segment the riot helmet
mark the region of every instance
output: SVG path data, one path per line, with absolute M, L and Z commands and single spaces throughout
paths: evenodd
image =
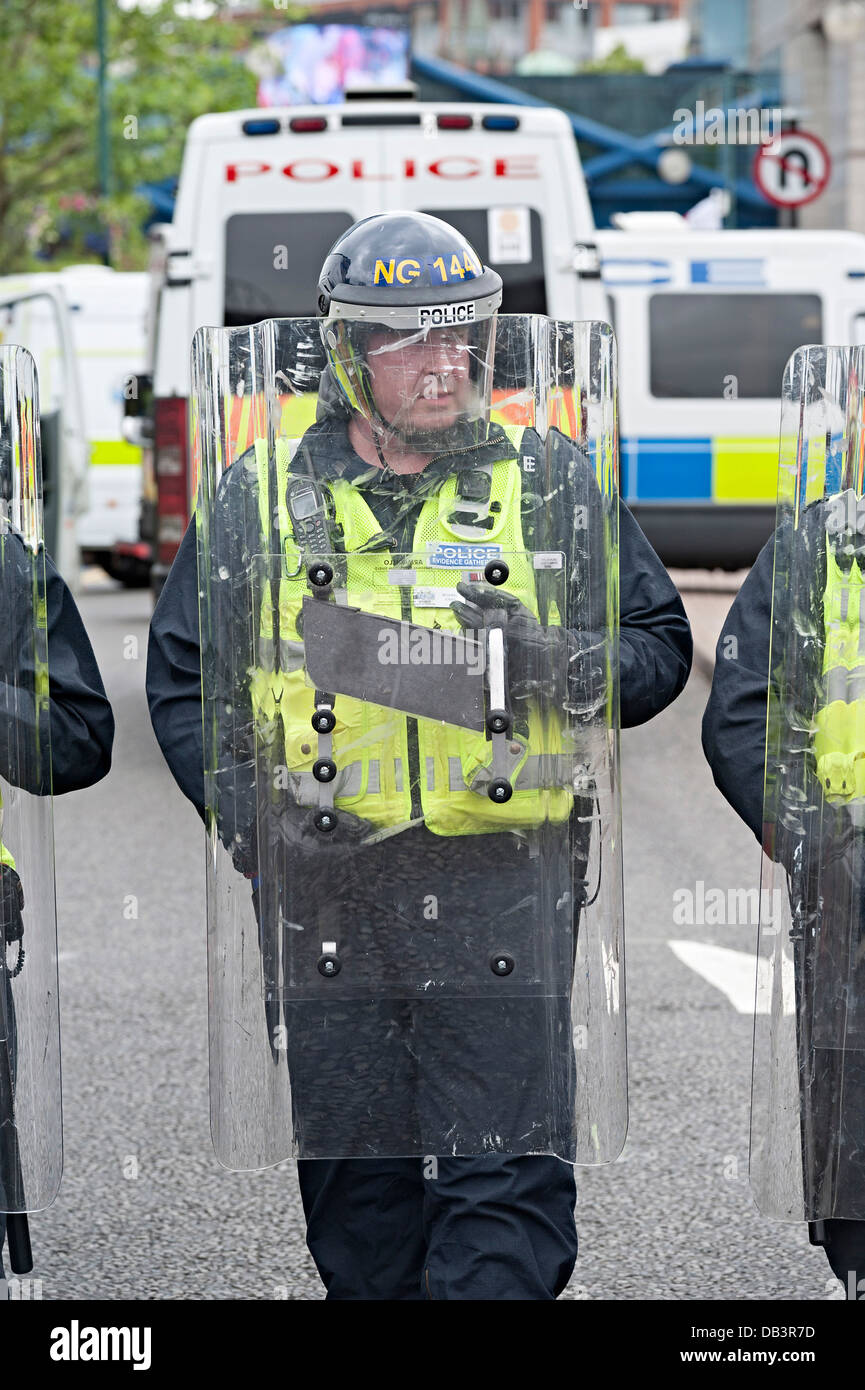
M 419 212 L 401 211 L 374 215 L 357 222 L 335 242 L 324 262 L 318 286 L 318 307 L 322 316 L 321 333 L 330 375 L 348 409 L 367 420 L 376 446 L 442 450 L 468 437 L 484 437 L 489 419 L 496 317 L 502 295 L 502 278 L 482 262 L 466 238 L 443 220 Z

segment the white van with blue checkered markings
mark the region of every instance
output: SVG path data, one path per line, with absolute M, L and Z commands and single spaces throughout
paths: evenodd
M 599 230 L 596 237 L 619 347 L 621 482 L 623 496 L 661 556 L 669 564 L 736 567 L 750 564 L 772 529 L 776 504 L 781 385 L 785 364 L 794 350 L 805 343 L 853 343 L 865 341 L 865 237 L 852 232 L 789 229 L 700 231 L 666 221 L 656 229 Z

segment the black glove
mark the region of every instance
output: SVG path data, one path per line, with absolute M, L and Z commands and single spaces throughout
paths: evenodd
M 513 699 L 542 698 L 554 705 L 564 705 L 566 698 L 578 687 L 586 687 L 591 678 L 597 685 L 597 677 L 603 673 L 603 636 L 584 632 L 579 638 L 560 625 L 545 627 L 515 595 L 502 588 L 480 583 L 461 582 L 456 589 L 468 602 L 452 602 L 451 607 L 463 628 L 481 631 L 485 628 L 485 613 L 492 610 L 506 614 L 504 629 L 507 654 L 509 695 Z
M 3 863 L 0 867 L 0 950 L 3 954 L 0 964 L 0 971 L 5 971 L 12 980 L 20 974 L 24 963 L 23 933 L 24 929 L 23 918 L 24 897 L 23 890 L 18 874 L 10 865 Z M 5 956 L 6 948 L 17 943 L 18 947 L 17 961 L 12 965 Z
M 256 865 L 260 862 L 259 857 L 266 863 L 274 854 L 284 853 L 290 861 L 309 869 L 330 866 L 336 868 L 358 849 L 362 840 L 375 829 L 371 823 L 344 810 L 336 809 L 330 813 L 335 823 L 332 830 L 319 829 L 315 822 L 316 809 L 301 806 L 285 797 L 275 804 L 260 803 L 258 813 L 257 834 L 253 842 L 257 845 Z
M 23 890 L 19 876 L 14 868 L 4 862 L 0 867 L 0 934 L 7 944 L 21 941 L 23 934 L 23 915 L 24 899 Z

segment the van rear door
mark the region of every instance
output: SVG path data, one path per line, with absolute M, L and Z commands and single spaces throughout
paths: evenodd
M 39 379 L 40 417 L 43 482 L 43 527 L 46 549 L 73 591 L 78 588 L 80 564 L 76 535 L 76 518 L 87 503 L 88 448 L 82 410 L 83 397 L 71 330 L 70 313 L 65 293 L 54 276 L 36 275 L 24 278 L 0 280 L 0 341 L 24 346 L 34 355 Z
M 243 134 L 268 127 L 268 120 L 243 119 L 244 112 L 204 118 L 190 132 L 190 147 L 199 143 L 198 176 L 181 184 L 196 199 L 193 214 L 195 256 L 189 257 L 193 282 L 191 331 L 205 323 L 242 324 L 265 318 L 314 314 L 317 275 L 330 244 L 357 219 L 381 211 L 409 208 L 426 211 L 453 223 L 473 241 L 482 259 L 502 273 L 505 289 L 503 312 L 547 312 L 560 318 L 580 315 L 579 283 L 574 267 L 575 244 L 594 238 L 591 215 L 570 126 L 562 113 L 550 111 L 360 103 L 323 114 L 322 108 L 267 114 L 279 133 Z M 178 227 L 185 223 L 184 209 L 179 209 Z

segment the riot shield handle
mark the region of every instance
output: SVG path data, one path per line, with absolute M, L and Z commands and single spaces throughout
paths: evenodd
M 333 759 L 333 747 L 332 732 L 336 723 L 333 711 L 335 695 L 316 688 L 315 695 L 315 707 L 311 722 L 317 737 L 317 757 L 312 769 L 313 776 L 319 787 L 319 804 L 314 819 L 315 828 L 324 835 L 336 829 L 337 817 L 334 805 L 334 784 L 338 769 Z M 313 593 L 313 598 L 320 603 L 330 603 L 334 575 L 332 566 L 326 561 L 314 561 L 308 565 L 307 574 Z
M 497 804 L 505 804 L 513 794 L 513 786 L 508 776 L 509 766 L 506 744 L 513 727 L 513 716 L 507 698 L 507 664 L 505 640 L 506 615 L 493 611 L 487 614 L 485 623 L 486 661 L 489 706 L 486 716 L 486 728 L 492 743 L 491 779 L 487 787 L 487 796 Z
M 324 834 L 336 829 L 337 817 L 334 805 L 334 781 L 338 770 L 333 758 L 333 743 L 332 734 L 336 721 L 333 711 L 335 696 L 327 692 L 315 690 L 315 709 L 311 719 L 312 726 L 317 736 L 317 758 L 312 768 L 313 775 L 319 786 L 319 805 L 314 820 L 315 827 Z
M 492 743 L 491 779 L 487 788 L 488 798 L 497 804 L 505 804 L 513 794 L 513 787 L 508 775 L 509 767 L 506 744 L 513 730 L 513 716 L 507 696 L 507 661 L 505 637 L 506 613 L 494 610 L 485 610 L 486 665 L 489 705 L 486 717 L 486 727 Z M 487 582 L 495 587 L 504 584 L 509 574 L 509 566 L 503 560 L 491 560 L 485 567 L 484 576 Z

